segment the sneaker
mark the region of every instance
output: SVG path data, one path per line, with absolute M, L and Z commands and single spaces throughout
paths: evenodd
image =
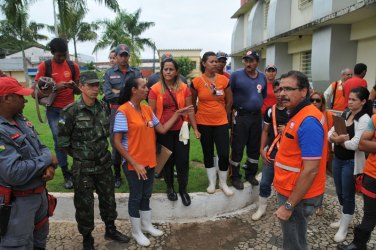
M 242 181 L 239 179 L 233 179 L 232 182 L 232 186 L 236 188 L 238 190 L 242 190 L 244 189 L 244 185 Z
M 121 178 L 119 177 L 115 177 L 114 187 L 117 188 L 119 188 L 121 185 Z
M 73 184 L 72 179 L 71 177 L 67 177 L 69 178 L 64 178 L 64 188 L 67 189 L 71 189 L 73 188 Z

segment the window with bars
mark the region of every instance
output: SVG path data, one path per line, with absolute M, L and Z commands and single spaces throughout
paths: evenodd
M 268 28 L 267 27 L 267 23 L 268 15 L 270 0 L 264 0 L 263 8 L 264 12 L 264 29 Z
M 307 7 L 311 5 L 313 1 L 314 0 L 299 0 L 299 9 L 302 9 Z
M 305 74 L 309 80 L 310 81 L 312 81 L 311 70 L 311 51 L 305 51 L 300 53 L 300 68 L 301 72 Z

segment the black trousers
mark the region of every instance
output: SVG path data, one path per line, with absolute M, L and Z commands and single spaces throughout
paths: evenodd
M 168 187 L 173 185 L 174 169 L 174 165 L 176 166 L 178 185 L 179 183 L 179 190 L 184 191 L 188 183 L 189 165 L 189 141 L 185 146 L 183 142 L 179 141 L 179 131 L 168 131 L 165 135 L 157 134 L 157 139 L 158 143 L 159 143 L 167 148 L 173 152 L 169 159 L 166 163 L 163 169 L 163 173 L 165 181 Z
M 241 113 L 237 112 L 239 113 L 234 117 L 233 115 L 233 121 L 231 139 L 231 147 L 230 176 L 234 179 L 241 179 L 240 168 L 240 163 L 242 160 L 244 148 L 246 145 L 246 152 L 248 157 L 247 162 L 244 167 L 245 171 L 246 178 L 250 176 L 256 175 L 258 168 L 258 160 L 260 156 L 260 144 L 262 128 L 262 121 L 260 112 L 245 113 Z
M 376 223 L 376 199 L 372 198 L 369 197 L 363 194 L 364 208 L 364 213 L 361 224 L 360 223 L 359 228 L 363 230 L 368 232 L 372 232 L 375 227 Z M 364 175 L 363 185 L 365 189 L 374 193 L 376 193 L 376 179 L 366 175 Z
M 210 168 L 214 167 L 214 144 L 215 144 L 218 156 L 219 162 L 218 164 L 221 171 L 227 171 L 229 164 L 229 139 L 228 124 L 217 126 L 213 126 L 197 124 L 197 128 L 201 134 L 200 142 L 201 142 L 204 159 L 205 168 Z

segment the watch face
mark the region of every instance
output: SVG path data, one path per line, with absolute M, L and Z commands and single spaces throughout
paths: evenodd
M 288 202 L 287 201 L 284 205 L 287 210 L 292 210 L 292 204 Z

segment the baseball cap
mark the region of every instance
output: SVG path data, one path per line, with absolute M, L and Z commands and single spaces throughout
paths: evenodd
M 11 77 L 0 77 L 0 96 L 3 96 L 11 94 L 15 94 L 24 96 L 31 95 L 33 92 L 33 90 L 29 88 L 23 88 L 19 82 L 15 79 Z
M 249 50 L 250 51 L 247 51 L 245 55 L 244 54 L 243 59 L 254 59 L 259 60 L 259 54 L 257 52 Z
M 169 59 L 173 59 L 173 55 L 170 53 L 164 53 L 163 55 L 162 53 L 161 60 L 163 63 L 165 60 L 171 58 Z
M 126 54 L 129 55 L 129 47 L 127 45 L 123 44 L 119 44 L 116 48 L 115 51 L 116 55 L 120 55 L 124 53 L 128 53 Z
M 277 67 L 273 64 L 268 64 L 265 69 L 265 71 L 268 71 L 270 69 L 275 69 L 273 70 L 277 71 Z
M 219 50 L 216 54 L 217 59 L 224 58 L 227 60 L 228 56 L 229 55 L 224 52 L 220 51 Z
M 82 84 L 86 84 L 99 83 L 100 81 L 97 76 L 96 72 L 92 71 L 84 71 L 86 72 L 81 72 L 80 77 L 79 79 Z

